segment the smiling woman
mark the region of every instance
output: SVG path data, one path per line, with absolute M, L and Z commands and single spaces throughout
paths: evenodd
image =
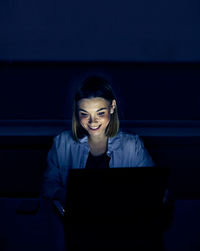
M 82 135 L 88 134 L 91 136 L 90 132 L 92 132 L 91 128 L 92 129 L 98 129 L 97 126 L 102 126 L 101 131 L 104 134 L 101 134 L 102 138 L 109 137 L 113 137 L 117 134 L 119 127 L 119 121 L 116 102 L 116 99 L 111 87 L 105 79 L 98 77 L 89 77 L 84 81 L 82 86 L 77 92 L 75 96 L 72 123 L 72 128 L 73 134 L 76 140 L 82 137 Z
M 74 99 L 72 122 L 72 132 L 68 131 L 63 132 L 54 138 L 54 143 L 48 154 L 48 166 L 45 173 L 43 187 L 43 196 L 55 200 L 59 200 L 62 204 L 65 203 L 68 171 L 71 169 L 82 168 L 105 168 L 128 167 L 140 167 L 153 166 L 154 164 L 150 156 L 145 148 L 140 138 L 136 135 L 126 133 L 119 131 L 119 121 L 117 109 L 117 102 L 115 96 L 111 87 L 107 80 L 101 77 L 95 76 L 91 76 L 84 80 L 81 87 L 76 93 Z

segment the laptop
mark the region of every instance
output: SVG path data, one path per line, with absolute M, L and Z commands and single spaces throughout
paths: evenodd
M 166 193 L 168 186 L 170 172 L 170 168 L 156 167 L 136 167 L 132 168 L 116 168 L 94 169 L 73 169 L 69 171 L 67 190 L 66 205 L 67 213 L 64 221 L 81 222 L 113 222 L 117 223 L 122 222 L 131 222 L 154 221 L 159 218 L 162 213 Z

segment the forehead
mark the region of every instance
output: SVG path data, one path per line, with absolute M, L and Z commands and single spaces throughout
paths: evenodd
M 100 97 L 96 97 L 98 98 L 87 98 L 81 99 L 78 103 L 78 108 L 81 109 L 85 110 L 86 111 L 96 111 L 102 108 L 108 108 L 109 103 L 110 102 L 105 99 Z

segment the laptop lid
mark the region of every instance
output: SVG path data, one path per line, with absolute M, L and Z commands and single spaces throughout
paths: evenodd
M 170 172 L 169 168 L 155 167 L 141 167 L 139 168 L 120 168 L 98 169 L 73 169 L 69 171 L 68 182 L 66 204 L 71 216 L 77 219 L 89 218 L 94 219 L 123 219 L 137 218 L 140 216 L 150 217 L 157 216 L 163 205 L 163 201 L 168 184 L 168 179 Z

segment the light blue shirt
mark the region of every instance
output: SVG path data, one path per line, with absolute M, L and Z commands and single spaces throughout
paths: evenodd
M 48 154 L 47 160 L 48 166 L 45 172 L 43 185 L 42 188 L 42 196 L 52 199 L 58 199 L 64 201 L 65 194 L 66 190 L 68 171 L 71 169 L 81 168 L 85 168 L 89 153 L 88 136 L 86 136 L 79 140 L 79 142 L 74 140 L 70 131 L 65 131 L 60 134 L 54 138 L 53 145 Z M 126 133 L 120 131 L 115 137 L 108 139 L 107 154 L 110 158 L 109 166 L 110 168 L 133 167 L 142 167 L 153 166 L 154 164 L 151 157 L 145 148 L 143 143 L 139 136 L 137 135 Z

